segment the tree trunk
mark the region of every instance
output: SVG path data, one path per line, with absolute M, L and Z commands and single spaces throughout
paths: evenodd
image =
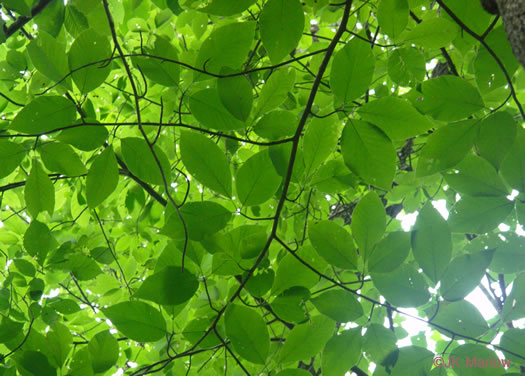
M 500 15 L 503 21 L 507 36 L 508 39 L 512 47 L 514 54 L 523 67 L 525 68 L 525 0 L 496 0 L 498 5 Z

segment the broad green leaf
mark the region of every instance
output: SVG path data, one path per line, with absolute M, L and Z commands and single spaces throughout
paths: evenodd
M 232 177 L 228 160 L 224 152 L 211 140 L 202 134 L 185 131 L 181 133 L 180 146 L 180 150 L 182 161 L 189 173 L 206 186 L 227 197 L 231 197 L 232 193 Z
M 139 301 L 126 301 L 101 309 L 104 314 L 121 333 L 133 340 L 140 342 L 152 342 L 157 341 L 164 337 L 166 333 L 166 323 L 161 313 L 150 305 Z
M 0 343 L 5 343 L 11 340 L 23 329 L 24 323 L 11 320 L 9 317 L 3 316 L 0 325 Z
M 295 70 L 282 68 L 273 73 L 267 80 L 260 92 L 256 103 L 255 118 L 256 118 L 275 109 L 281 105 L 287 98 L 289 90 L 292 90 L 295 82 Z
M 390 190 L 395 172 L 396 154 L 391 141 L 382 131 L 374 126 L 362 121 L 356 120 L 349 120 L 346 125 L 342 134 L 341 147 L 342 154 L 346 165 L 357 175 L 362 178 L 365 182 L 383 189 Z
M 91 250 L 90 251 L 90 256 L 96 261 L 103 264 L 111 264 L 115 259 L 110 248 L 106 247 L 97 247 Z
M 378 5 L 377 14 L 378 22 L 384 33 L 395 40 L 405 28 L 408 23 L 409 13 L 409 9 L 407 0 L 381 0 Z
M 52 308 L 58 312 L 67 315 L 75 313 L 81 310 L 80 306 L 73 300 L 69 299 L 61 299 L 51 303 Z
M 36 98 L 22 109 L 11 123 L 10 129 L 23 133 L 30 134 L 41 134 L 73 124 L 76 117 L 76 109 L 72 102 L 63 97 L 55 96 L 41 96 Z
M 121 147 L 123 159 L 130 172 L 145 182 L 156 185 L 163 185 L 164 181 L 162 175 L 169 181 L 170 171 L 170 164 L 168 159 L 161 148 L 154 146 L 150 147 L 146 141 L 142 138 L 129 137 L 121 140 Z
M 47 211 L 51 215 L 53 214 L 55 205 L 55 189 L 53 183 L 43 169 L 37 159 L 33 159 L 31 171 L 27 179 L 25 187 L 24 194 L 27 209 L 34 219 L 36 218 L 40 212 Z
M 90 29 L 84 31 L 76 38 L 71 47 L 68 54 L 69 64 L 69 69 L 73 72 L 72 77 L 77 87 L 82 93 L 86 94 L 92 91 L 101 85 L 105 80 L 111 70 L 110 65 L 105 60 L 111 56 L 111 49 L 107 37 L 99 34 L 94 30 Z
M 42 265 L 48 253 L 52 250 L 57 247 L 57 243 L 46 224 L 40 222 L 34 219 L 31 222 L 24 235 L 23 243 L 24 247 L 30 256 L 37 257 L 39 264 Z
M 267 327 L 265 322 L 260 315 L 255 310 L 236 304 L 231 304 L 226 311 L 225 316 L 225 323 L 226 333 L 232 344 L 236 352 L 241 356 L 251 362 L 258 364 L 265 364 L 267 358 L 269 354 L 270 340 Z
M 94 279 L 97 276 L 103 272 L 94 260 L 82 254 L 75 254 L 70 256 L 67 263 L 65 267 L 73 273 L 73 274 L 79 281 L 90 280 Z
M 513 282 L 512 289 L 510 293 L 505 301 L 502 312 L 502 317 L 505 322 L 511 320 L 515 320 L 520 318 L 525 317 L 525 273 L 520 273 Z
M 216 15 L 224 16 L 228 16 L 243 12 L 245 10 L 257 1 L 255 0 L 241 0 L 237 1 L 225 0 L 214 0 L 204 8 L 198 9 L 201 11 Z
M 321 368 L 324 376 L 340 376 L 346 374 L 359 360 L 361 353 L 362 342 L 361 327 L 345 330 L 339 334 L 335 334 L 326 344 L 323 350 Z
M 492 259 L 494 251 L 484 251 L 473 254 L 467 254 L 459 256 L 453 259 L 447 267 L 441 279 L 440 290 L 441 294 L 446 301 L 456 301 L 462 299 L 478 286 L 488 267 Z
M 236 118 L 226 109 L 222 103 L 216 89 L 207 89 L 201 90 L 190 96 L 189 102 L 190 108 L 195 118 L 203 127 L 225 131 L 237 129 L 245 127 L 244 123 Z
M 523 256 L 525 253 L 525 243 L 522 237 L 514 233 L 505 234 L 505 242 L 497 247 L 495 251 L 489 268 L 492 272 L 506 274 L 517 273 L 525 269 L 525 259 Z
M 279 363 L 284 364 L 296 361 L 305 360 L 309 359 L 323 349 L 325 345 L 332 336 L 335 329 L 335 322 L 324 316 L 312 316 L 307 323 L 295 326 L 289 334 L 287 339 L 279 354 Z M 311 341 L 313 337 L 316 341 Z
M 101 204 L 115 189 L 118 183 L 118 167 L 116 158 L 111 146 L 110 146 L 97 156 L 90 168 L 86 180 L 86 195 L 87 203 L 90 208 L 94 208 Z
M 55 82 L 61 82 L 61 85 L 70 88 L 70 80 L 66 77 L 69 72 L 68 59 L 65 50 L 65 45 L 44 31 L 39 31 L 37 38 L 32 40 L 30 44 L 27 47 L 27 51 L 32 63 L 38 71 L 51 80 Z
M 330 81 L 330 86 L 335 96 L 344 103 L 348 103 L 364 94 L 371 82 L 374 73 L 375 65 L 375 59 L 369 44 L 357 38 L 354 38 L 335 54 L 331 68 Z
M 525 347 L 525 329 L 510 328 L 503 333 L 499 345 L 503 348 L 513 352 L 520 355 L 524 355 L 523 350 Z M 509 362 L 523 364 L 525 363 L 525 360 L 507 352 L 503 351 L 505 357 Z
M 423 81 L 425 74 L 425 60 L 423 54 L 418 49 L 411 47 L 407 47 L 403 48 L 398 48 L 391 53 L 388 59 L 388 73 L 391 79 L 396 83 L 403 86 L 413 85 L 418 82 Z M 385 2 L 389 2 L 386 0 L 382 1 Z
M 310 242 L 319 255 L 330 264 L 339 268 L 353 270 L 357 269 L 357 251 L 355 248 L 353 240 L 349 232 L 333 221 L 325 220 L 309 227 L 309 238 Z
M 47 347 L 51 355 L 52 356 L 49 358 L 51 365 L 57 368 L 61 368 L 64 364 L 67 359 L 72 347 L 73 343 L 73 337 L 68 327 L 61 323 L 55 322 L 52 327 L 52 330 L 48 331 L 46 336 L 47 342 Z
M 439 309 L 432 322 L 435 324 L 452 331 L 452 332 L 458 336 L 464 336 L 477 338 L 484 334 L 489 328 L 486 321 L 476 307 L 469 302 L 464 300 L 456 302 L 448 302 L 439 304 L 439 307 L 435 306 L 428 309 L 428 314 L 433 315 L 435 310 Z M 450 335 L 450 333 L 438 327 L 435 329 L 446 335 Z
M 361 254 L 368 255 L 371 251 L 374 245 L 382 238 L 386 228 L 386 214 L 384 206 L 381 200 L 375 191 L 370 191 L 367 195 L 360 199 L 355 208 L 352 215 L 352 220 L 351 224 L 352 234 L 357 244 Z
M 315 118 L 308 125 L 303 138 L 303 156 L 305 167 L 305 176 L 310 176 L 325 160 L 336 148 L 339 136 L 339 125 L 331 118 L 323 119 Z
M 367 329 L 363 339 L 362 351 L 366 353 L 367 357 L 377 364 L 381 364 L 389 354 L 397 349 L 396 344 L 397 339 L 393 331 L 390 330 L 379 324 L 372 323 Z
M 411 237 L 412 248 L 414 257 L 427 276 L 435 283 L 440 280 L 452 254 L 452 242 L 451 233 L 447 222 L 429 202 L 422 209 L 418 215 Z
M 507 112 L 496 112 L 484 119 L 481 123 L 478 136 L 476 141 L 477 149 L 481 157 L 485 158 L 498 170 L 502 162 L 510 151 L 516 137 L 517 131 L 516 123 L 512 116 Z
M 291 52 L 297 45 L 302 36 L 305 20 L 303 7 L 299 0 L 270 0 L 265 3 L 259 18 L 260 30 L 262 43 L 268 54 L 273 64 L 277 64 Z
M 72 359 L 69 371 L 71 376 L 94 376 L 94 372 L 93 370 L 91 357 L 87 346 L 86 346 L 76 351 Z
M 297 286 L 301 286 L 309 289 L 315 285 L 316 285 L 319 280 L 319 276 L 298 260 L 297 258 L 290 254 L 286 254 L 283 258 L 279 260 L 277 270 L 272 289 L 273 294 L 277 295 L 291 287 Z M 303 246 L 297 251 L 297 254 L 302 260 L 307 262 L 311 265 L 315 265 L 317 261 L 315 253 L 311 247 Z
M 299 323 L 303 323 L 307 321 L 308 317 L 306 314 L 304 306 L 306 301 L 310 298 L 310 292 L 306 287 L 296 286 L 288 289 L 274 299 L 271 303 L 271 307 L 277 316 L 288 322 Z
M 135 57 L 134 60 L 134 64 L 138 66 L 143 74 L 153 82 L 163 86 L 171 87 L 175 87 L 179 85 L 180 67 L 173 61 L 178 61 L 178 53 L 175 47 L 170 42 L 170 41 L 162 37 L 157 37 L 154 44 L 153 48 L 146 48 L 145 53 L 158 58 L 154 58 L 145 56 Z
M 510 193 L 495 169 L 488 161 L 473 154 L 469 154 L 456 166 L 454 171 L 444 175 L 446 181 L 450 187 L 461 194 L 466 194 L 470 196 L 506 196 Z
M 246 78 L 242 76 L 233 76 L 235 77 L 220 78 L 217 82 L 217 90 L 222 103 L 229 112 L 240 121 L 246 121 L 250 114 L 252 108 L 253 100 L 252 86 Z
M 198 288 L 199 284 L 195 276 L 186 270 L 182 271 L 180 267 L 172 266 L 167 266 L 160 271 L 150 276 L 143 282 L 134 295 L 134 297 L 140 298 L 164 305 L 176 305 L 184 303 L 193 297 Z
M 458 232 L 482 234 L 491 231 L 504 221 L 511 212 L 514 206 L 513 202 L 504 197 L 474 197 L 464 196 L 456 204 L 451 212 L 449 221 L 452 232 Z
M 404 42 L 408 44 L 414 44 L 422 47 L 431 48 L 438 48 L 447 47 L 455 38 L 458 32 L 458 28 L 454 23 L 443 18 L 431 18 L 422 21 L 405 34 L 403 38 Z
M 319 312 L 340 323 L 344 323 L 357 320 L 359 318 L 363 315 L 363 309 L 356 297 L 349 292 L 344 290 L 330 290 L 310 299 Z
M 13 262 L 14 266 L 23 274 L 30 277 L 34 277 L 36 273 L 36 269 L 32 263 L 24 259 L 14 259 Z
M 293 368 L 288 368 L 290 369 L 286 369 L 279 372 L 276 376 L 309 376 L 312 374 L 311 373 L 303 369 Z
M 119 344 L 112 334 L 107 330 L 105 330 L 96 334 L 89 342 L 88 345 L 89 352 L 91 356 L 91 363 L 94 371 L 98 373 L 106 371 L 115 365 L 119 356 Z
M 10 174 L 18 167 L 19 167 L 25 156 L 27 152 L 25 148 L 21 145 L 10 141 L 4 140 L 0 140 L 0 178 L 4 178 Z
M 426 144 L 422 150 L 417 164 L 416 173 L 418 177 L 430 175 L 452 167 L 461 161 L 467 154 L 473 146 L 479 123 L 474 120 L 467 120 L 443 126 L 430 135 Z M 442 150 L 447 150 L 446 154 Z
M 215 233 L 224 228 L 232 216 L 232 213 L 223 206 L 213 201 L 202 201 L 200 202 L 189 202 L 180 208 L 181 214 L 187 229 L 188 237 L 193 240 L 201 240 L 207 236 Z M 166 221 L 162 233 L 174 239 L 185 239 L 184 226 L 178 213 L 170 206 L 165 215 Z
M 26 372 L 26 374 L 37 376 L 56 376 L 57 371 L 50 363 L 48 358 L 41 352 L 30 350 L 25 350 L 22 354 L 18 361 L 18 362 L 23 368 Z
M 282 178 L 286 178 L 287 175 L 292 153 L 292 143 L 277 144 L 269 147 L 269 155 L 275 170 Z M 295 154 L 294 163 L 291 178 L 291 182 L 298 183 L 303 180 L 305 172 L 304 157 L 303 149 L 300 144 Z
M 281 178 L 274 169 L 273 165 L 268 153 L 267 148 L 249 158 L 239 169 L 235 178 L 237 194 L 241 203 L 246 206 L 258 205 L 267 201 L 275 194 L 281 183 Z
M 390 354 L 387 360 L 384 361 L 389 365 L 386 367 L 390 368 L 389 359 L 396 359 L 391 371 L 391 375 L 396 376 L 402 376 L 413 373 L 422 375 L 429 373 L 432 367 L 435 354 L 427 349 L 417 346 L 405 346 Z
M 82 125 L 75 127 L 69 128 L 62 131 L 56 137 L 57 140 L 71 145 L 81 151 L 92 151 L 103 145 L 107 138 L 109 133 L 104 126 L 88 125 Z
M 247 57 L 254 38 L 255 22 L 235 22 L 217 28 L 211 34 L 202 44 L 197 57 L 195 67 L 204 71 L 217 74 L 221 73 L 221 68 L 226 67 L 234 69 L 238 69 Z M 196 73 L 197 78 L 202 74 Z
M 398 231 L 389 233 L 380 241 L 375 246 L 370 253 L 368 260 L 368 271 L 375 273 L 388 273 L 397 268 L 403 263 L 408 256 L 410 249 L 410 233 L 406 232 Z
M 464 119 L 483 109 L 484 105 L 483 101 L 478 90 L 468 82 L 460 77 L 448 75 L 445 75 L 440 77 L 424 81 L 421 86 L 422 98 L 416 102 L 416 107 L 422 112 L 432 117 L 437 120 L 448 121 L 455 121 Z
M 277 110 L 278 111 L 273 111 L 266 114 L 258 121 L 254 128 L 254 132 L 260 136 L 272 140 L 277 140 L 288 137 L 293 136 L 297 128 L 298 121 L 295 115 L 291 111 Z
M 42 30 L 48 33 L 52 36 L 56 38 L 61 30 L 64 21 L 65 13 L 65 5 L 60 2 L 53 1 L 47 5 L 43 11 L 33 18 L 38 27 L 39 30 Z
M 513 375 L 513 373 L 506 373 L 502 365 L 496 366 L 497 363 L 491 363 L 500 360 L 502 363 L 507 361 L 507 369 L 512 363 L 507 359 L 502 359 L 492 350 L 480 344 L 468 343 L 454 348 L 449 355 L 449 363 L 454 366 L 455 372 L 458 376 L 492 376 L 500 374 Z M 455 366 L 457 363 L 461 368 Z M 452 359 L 456 361 L 455 363 Z
M 525 130 L 518 128 L 515 140 L 507 155 L 502 161 L 500 171 L 501 175 L 510 186 L 520 192 L 525 192 Z
M 359 113 L 361 118 L 377 126 L 392 140 L 403 140 L 424 133 L 435 126 L 433 122 L 426 117 L 420 114 L 408 101 L 392 96 L 387 96 L 370 102 L 359 108 Z
M 380 293 L 390 303 L 395 306 L 404 307 L 417 307 L 427 303 L 430 297 L 428 290 L 428 286 L 422 275 L 420 275 L 414 266 L 408 264 L 404 264 L 390 273 L 371 273 L 371 277 L 374 285 Z
M 87 173 L 87 170 L 79 157 L 73 149 L 69 145 L 58 142 L 50 142 L 52 143 L 47 143 L 41 146 L 40 153 L 42 160 L 48 170 L 68 176 L 79 176 Z

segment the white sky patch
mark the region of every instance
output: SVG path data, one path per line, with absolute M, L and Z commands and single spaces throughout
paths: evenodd
M 441 200 L 432 201 L 432 204 L 434 208 L 438 211 L 445 220 L 448 219 L 449 213 L 447 209 L 446 208 L 446 200 L 443 199 Z
M 401 225 L 404 231 L 406 232 L 410 231 L 411 227 L 415 224 L 418 213 L 417 210 L 416 212 L 407 214 L 399 213 L 396 217 L 397 220 L 401 221 Z

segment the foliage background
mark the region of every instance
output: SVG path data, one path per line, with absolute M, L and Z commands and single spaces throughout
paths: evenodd
M 2 375 L 195 374 L 343 375 L 350 370 L 359 375 L 478 375 L 517 374 L 524 363 L 525 269 L 524 240 L 515 232 L 525 220 L 525 132 L 522 127 L 525 74 L 513 54 L 500 19 L 470 0 L 374 0 L 331 3 L 327 0 L 210 1 L 176 0 L 14 0 L 3 1 L 0 73 L 0 214 L 1 232 L 0 346 Z M 434 356 L 511 360 L 510 370 L 487 366 L 477 369 L 432 367 Z M 498 314 L 487 321 L 465 297 L 479 285 Z M 432 331 L 410 336 L 403 325 L 408 318 L 424 323 Z M 411 232 L 403 231 L 397 215 L 418 214 Z M 449 216 L 445 219 L 432 204 L 445 202 Z

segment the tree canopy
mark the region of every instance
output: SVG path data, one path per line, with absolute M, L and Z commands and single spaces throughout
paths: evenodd
M 0 43 L 0 376 L 175 375 L 207 375 L 342 376 L 351 371 L 358 375 L 481 375 L 518 374 L 525 363 L 525 243 L 522 226 L 525 222 L 525 74 L 508 40 L 512 28 L 497 15 L 486 12 L 477 0 L 209 0 L 4 0 Z M 480 290 L 496 314 L 489 318 L 468 295 Z M 472 359 L 508 360 L 506 368 Z M 459 360 L 459 367 L 441 368 L 439 361 Z M 415 322 L 427 329 L 414 333 L 409 327 Z M 403 227 L 403 220 L 416 218 L 412 228 Z

